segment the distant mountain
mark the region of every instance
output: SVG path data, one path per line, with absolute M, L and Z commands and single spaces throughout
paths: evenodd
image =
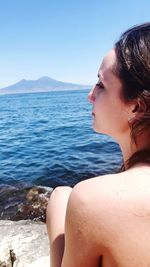
M 58 81 L 53 79 L 49 77 L 44 76 L 36 80 L 26 80 L 24 79 L 13 85 L 0 89 L 0 94 L 6 94 L 23 93 L 42 92 L 54 91 L 59 90 L 72 90 L 87 89 L 91 87 L 88 85 L 84 85 L 69 83 Z

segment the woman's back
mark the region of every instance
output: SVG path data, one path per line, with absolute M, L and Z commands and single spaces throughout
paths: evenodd
M 95 241 L 95 245 L 99 251 L 99 257 L 102 256 L 102 261 L 101 266 L 106 267 L 134 267 L 149 266 L 150 262 L 150 167 L 146 166 L 138 166 L 140 167 L 135 167 L 123 173 L 98 177 L 82 182 L 75 187 L 72 193 L 75 195 L 77 206 L 80 206 L 80 213 L 84 215 L 83 219 L 79 218 L 81 224 L 81 228 L 83 229 L 87 228 L 87 232 L 86 239 L 93 240 Z M 83 248 L 78 248 L 79 250 Z

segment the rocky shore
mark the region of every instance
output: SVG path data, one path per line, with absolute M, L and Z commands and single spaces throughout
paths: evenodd
M 5 187 L 0 188 L 0 219 L 5 220 L 19 221 L 20 220 L 28 220 L 40 221 L 45 222 L 46 217 L 45 214 L 47 203 L 53 189 L 53 188 L 41 186 L 25 187 L 22 188 L 10 187 L 7 186 Z
M 0 192 L 1 198 L 1 202 L 5 200 L 4 205 L 1 205 L 0 219 L 0 267 L 50 267 L 49 252 L 49 243 L 48 239 L 46 226 L 45 222 L 46 218 L 46 209 L 47 203 L 53 189 L 47 187 L 35 186 L 35 187 L 24 189 L 21 192 L 15 189 L 7 190 Z
M 1 220 L 0 223 L 0 267 L 48 267 L 50 263 L 49 258 L 49 244 L 46 227 L 45 223 L 41 222 L 36 222 L 29 220 L 24 220 L 16 222 L 7 220 Z

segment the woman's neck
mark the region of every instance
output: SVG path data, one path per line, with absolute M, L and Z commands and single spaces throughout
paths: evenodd
M 128 160 L 138 149 L 136 145 L 136 144 L 131 142 L 131 138 L 127 138 L 127 136 L 124 138 L 123 138 L 120 140 L 119 141 L 120 148 L 122 152 L 124 164 L 128 161 Z
M 140 152 L 137 154 L 142 153 L 143 153 L 142 151 L 150 150 L 150 148 L 147 144 L 147 142 L 145 145 L 145 140 L 147 140 L 147 138 L 143 137 L 139 137 L 136 141 L 136 145 L 134 141 L 131 141 L 131 139 L 130 135 L 126 135 L 125 137 L 120 139 L 119 142 L 120 147 L 122 152 L 124 164 L 124 168 L 127 169 L 128 169 L 129 166 L 128 165 L 129 161 L 127 160 L 131 159 L 132 156 L 136 154 L 136 152 Z M 132 159 L 132 164 L 135 161 L 138 163 L 140 163 L 140 162 L 137 162 L 137 160 L 135 160 L 135 156 L 133 161 Z M 142 158 L 141 158 L 141 164 L 142 162 Z M 147 156 L 144 153 L 145 157 Z M 148 154 L 149 156 L 149 151 Z

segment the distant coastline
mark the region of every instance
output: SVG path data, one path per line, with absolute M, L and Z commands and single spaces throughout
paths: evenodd
M 27 80 L 23 79 L 15 84 L 11 85 L 7 87 L 0 89 L 0 95 L 9 94 L 13 94 L 30 93 L 49 92 L 54 91 L 58 91 L 75 90 L 90 89 L 91 87 L 91 85 L 84 85 L 80 84 L 68 83 L 60 81 L 55 80 L 49 77 L 45 76 L 46 77 L 42 77 L 36 80 Z

